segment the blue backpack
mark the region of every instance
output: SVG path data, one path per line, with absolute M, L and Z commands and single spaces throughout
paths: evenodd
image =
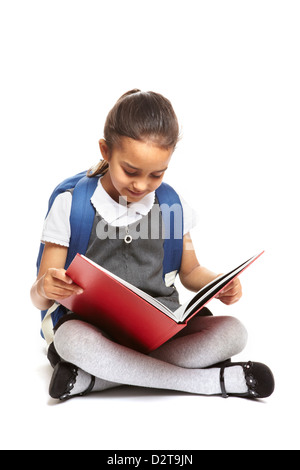
M 70 216 L 71 236 L 65 268 L 67 269 L 77 253 L 85 254 L 87 249 L 93 225 L 95 214 L 95 210 L 90 200 L 97 186 L 99 177 L 87 177 L 87 172 L 85 171 L 72 177 L 68 178 L 58 185 L 53 192 L 49 200 L 47 216 L 56 197 L 60 194 L 73 188 L 71 212 Z M 175 214 L 170 208 L 175 204 L 182 208 L 179 196 L 172 187 L 163 182 L 160 187 L 156 190 L 156 194 L 161 210 L 163 221 L 170 226 L 170 231 L 169 235 L 164 241 L 163 276 L 174 271 L 178 272 L 180 268 L 183 248 L 183 225 L 181 232 L 181 238 L 176 234 L 174 220 Z M 53 326 L 65 314 L 64 307 L 59 306 L 51 313 Z M 37 261 L 37 272 L 39 270 L 45 244 L 41 243 Z M 48 310 L 41 311 L 41 316 L 43 320 Z

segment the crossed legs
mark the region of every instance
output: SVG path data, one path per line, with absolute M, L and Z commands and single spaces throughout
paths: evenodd
M 75 365 L 79 368 L 76 384 L 72 390 L 72 394 L 81 393 L 86 389 L 92 375 L 96 377 L 93 391 L 104 390 L 121 384 L 126 385 L 183 391 L 190 393 L 209 395 L 220 394 L 219 367 L 206 368 L 239 354 L 244 348 L 247 340 L 247 332 L 241 323 L 233 317 L 219 317 L 205 316 L 195 317 L 181 333 L 149 355 L 143 354 L 120 345 L 107 338 L 103 333 L 93 326 L 79 320 L 71 320 L 62 324 L 56 332 L 54 340 L 55 347 L 62 360 Z M 247 389 L 244 373 L 242 367 L 237 366 L 225 369 L 225 379 L 228 392 L 237 393 L 245 393 Z

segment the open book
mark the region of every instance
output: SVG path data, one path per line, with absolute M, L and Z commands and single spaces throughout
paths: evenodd
M 75 295 L 63 300 L 61 303 L 71 311 L 80 315 L 82 319 L 93 324 L 110 336 L 112 340 L 141 352 L 148 353 L 157 348 L 181 331 L 192 317 L 199 313 L 201 309 L 237 276 L 262 255 L 263 252 L 248 260 L 233 270 L 220 276 L 197 292 L 190 300 L 173 312 L 153 297 L 118 277 L 82 255 L 77 254 L 67 271 L 67 275 L 77 284 L 84 289 L 83 294 Z

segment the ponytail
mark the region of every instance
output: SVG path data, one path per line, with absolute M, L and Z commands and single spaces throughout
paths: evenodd
M 103 175 L 108 172 L 109 167 L 109 163 L 105 160 L 101 160 L 99 163 L 90 169 L 88 170 L 87 175 L 89 177 L 94 177 L 99 175 Z

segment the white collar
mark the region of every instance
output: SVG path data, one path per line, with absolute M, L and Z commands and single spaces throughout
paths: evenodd
M 138 202 L 131 203 L 127 206 L 124 199 L 124 205 L 118 203 L 106 192 L 101 183 L 101 177 L 99 179 L 96 190 L 91 198 L 91 202 L 96 210 L 104 219 L 108 224 L 112 224 L 119 219 L 125 217 L 129 215 L 131 219 L 132 218 L 139 218 L 148 214 L 152 208 L 154 204 L 155 198 L 155 192 L 151 192 L 144 197 Z

